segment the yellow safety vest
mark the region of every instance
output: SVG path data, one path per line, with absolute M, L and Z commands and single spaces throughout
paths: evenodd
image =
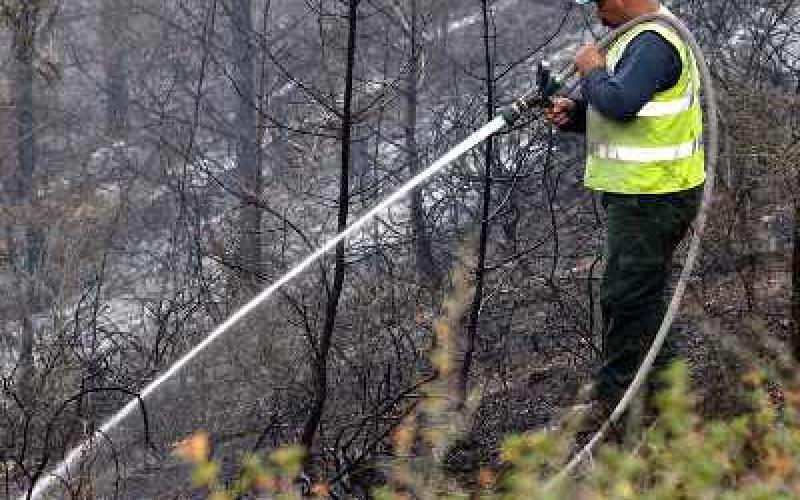
M 608 192 L 632 194 L 653 194 L 683 191 L 701 185 L 705 178 L 702 136 L 703 121 L 699 98 L 699 75 L 694 57 L 690 49 L 672 29 L 657 23 L 646 23 L 636 27 L 616 41 L 607 52 L 607 69 L 612 75 L 626 47 L 636 36 L 645 31 L 655 31 L 675 47 L 681 59 L 682 71 L 679 80 L 672 88 L 656 94 L 630 121 L 622 122 L 607 118 L 589 106 L 587 113 L 587 162 L 584 182 L 587 188 Z

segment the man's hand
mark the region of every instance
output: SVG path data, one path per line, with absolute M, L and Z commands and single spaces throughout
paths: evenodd
M 579 49 L 575 57 L 575 64 L 580 75 L 584 77 L 595 68 L 604 68 L 606 65 L 606 57 L 597 45 L 593 44 L 588 44 Z
M 570 120 L 570 113 L 575 107 L 575 103 L 572 99 L 561 97 L 556 97 L 552 99 L 552 107 L 545 110 L 545 117 L 551 122 L 558 127 L 562 127 L 568 124 Z

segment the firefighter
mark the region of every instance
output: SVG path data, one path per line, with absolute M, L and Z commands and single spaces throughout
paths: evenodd
M 561 130 L 585 134 L 587 149 L 584 183 L 588 189 L 598 192 L 607 217 L 605 268 L 600 289 L 600 303 L 603 321 L 601 365 L 594 377 L 592 400 L 606 416 L 620 399 L 632 380 L 658 330 L 666 309 L 666 294 L 674 251 L 686 233 L 700 206 L 704 180 L 703 121 L 699 98 L 700 84 L 698 70 L 691 50 L 671 28 L 663 24 L 648 22 L 635 27 L 612 44 L 604 54 L 594 43 L 580 47 L 574 61 L 581 78 L 582 98 L 555 97 L 546 117 Z M 673 15 L 656 0 L 595 0 L 598 14 L 605 26 L 616 27 L 640 16 L 657 12 Z M 676 358 L 674 344 L 669 335 L 654 366 L 656 373 Z M 651 376 L 644 394 L 648 401 L 658 387 L 657 378 Z M 588 4 L 594 0 L 574 0 L 579 4 Z

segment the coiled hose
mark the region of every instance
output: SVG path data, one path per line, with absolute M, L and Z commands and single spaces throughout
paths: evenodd
M 685 25 L 672 15 L 660 12 L 642 16 L 630 21 L 616 29 L 598 42 L 599 47 L 606 49 L 621 36 L 631 29 L 643 23 L 652 22 L 662 23 L 675 30 L 692 51 L 696 60 L 705 100 L 707 128 L 705 139 L 706 177 L 702 203 L 695 220 L 688 251 L 678 281 L 666 312 L 651 346 L 632 382 L 609 417 L 591 439 L 547 485 L 547 489 L 557 484 L 571 472 L 587 457 L 624 413 L 648 376 L 678 310 L 693 268 L 696 262 L 713 195 L 716 165 L 718 160 L 719 136 L 718 110 L 709 67 L 697 40 Z M 534 105 L 536 97 L 528 96 L 518 100 L 511 106 L 513 113 L 520 114 Z M 576 68 L 573 63 L 556 78 L 561 82 L 565 82 L 575 76 Z

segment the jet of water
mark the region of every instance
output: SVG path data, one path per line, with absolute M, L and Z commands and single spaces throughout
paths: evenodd
M 378 215 L 406 196 L 414 189 L 442 169 L 507 125 L 503 116 L 498 116 L 468 137 L 435 162 L 411 179 L 380 203 L 371 209 L 343 231 L 320 247 L 230 316 L 198 344 L 173 364 L 162 374 L 146 386 L 137 397 L 132 399 L 120 410 L 106 421 L 94 434 L 68 453 L 64 460 L 52 471 L 38 481 L 32 490 L 20 497 L 19 500 L 35 500 L 47 491 L 55 481 L 66 476 L 72 466 L 79 462 L 80 458 L 91 451 L 92 443 L 110 432 L 163 384 L 177 373 L 200 353 L 239 321 L 260 305 L 284 285 L 302 272 L 339 243 L 355 233 Z

